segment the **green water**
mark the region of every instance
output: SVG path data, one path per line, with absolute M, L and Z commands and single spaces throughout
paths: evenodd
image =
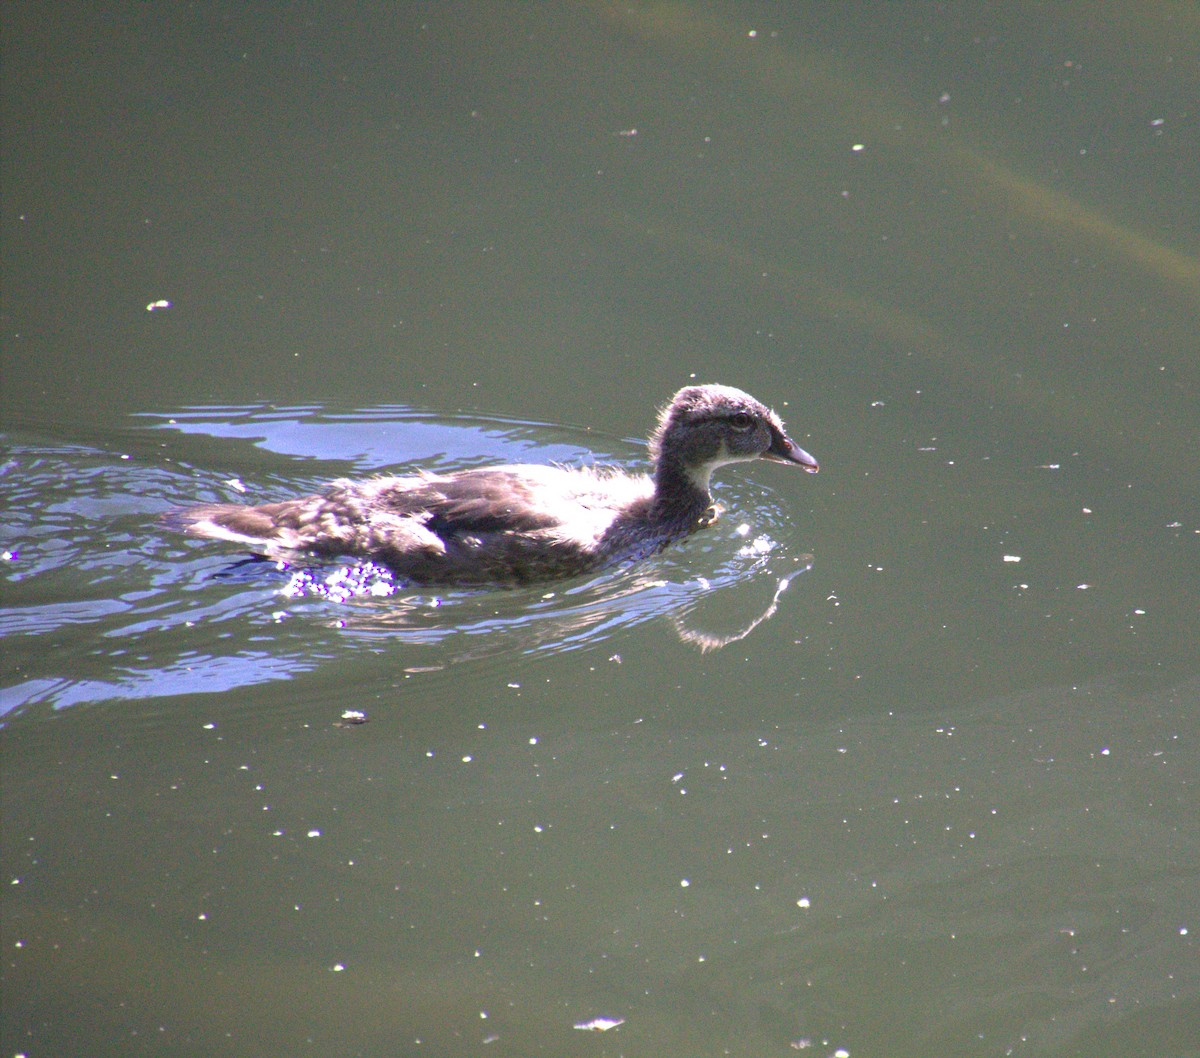
M 4 10 L 0 678 L 2 1055 L 985 1055 L 1200 1055 L 1200 470 L 1200 197 L 1196 193 L 1200 20 L 1193 5 L 443 4 L 303 7 L 11 6 Z M 693 379 L 739 385 L 775 407 L 823 468 L 816 478 L 763 463 L 718 472 L 719 525 L 639 567 L 521 591 L 428 593 L 367 570 L 237 568 L 237 548 L 171 536 L 156 516 L 187 501 L 276 499 L 375 468 L 593 460 L 638 468 L 656 407 Z

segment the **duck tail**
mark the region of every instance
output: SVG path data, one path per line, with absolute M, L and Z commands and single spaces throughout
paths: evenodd
M 262 507 L 252 507 L 235 504 L 206 504 L 171 510 L 160 516 L 161 523 L 171 529 L 195 536 L 253 546 L 260 546 L 281 543 L 280 508 L 291 506 L 296 500 Z

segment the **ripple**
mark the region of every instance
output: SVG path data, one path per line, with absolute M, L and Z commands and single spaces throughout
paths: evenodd
M 772 538 L 761 534 L 752 541 L 734 549 L 711 548 L 710 557 L 722 556 L 716 564 L 702 563 L 705 572 L 699 576 L 685 555 L 671 554 L 604 571 L 585 579 L 515 588 L 445 590 L 434 593 L 399 582 L 388 569 L 369 563 L 297 570 L 279 594 L 291 602 L 279 617 L 323 615 L 348 637 L 377 642 L 394 639 L 415 646 L 442 646 L 444 664 L 502 653 L 564 652 L 593 646 L 646 622 L 669 619 L 680 639 L 710 651 L 742 638 L 774 613 L 792 578 L 811 567 L 811 556 L 789 556 Z M 727 534 L 731 544 L 741 538 L 743 525 Z M 718 605 L 713 602 L 717 596 L 737 594 Z M 708 627 L 705 622 L 715 621 L 730 627 Z
M 738 640 L 775 613 L 787 587 L 811 560 L 780 543 L 794 532 L 777 496 L 745 473 L 730 473 L 714 489 L 726 512 L 714 527 L 648 559 L 573 580 L 516 588 L 430 590 L 404 583 L 381 565 L 345 562 L 292 566 L 239 556 L 211 542 L 180 537 L 159 525 L 157 515 L 188 500 L 265 500 L 304 491 L 333 475 L 296 461 L 296 448 L 336 462 L 332 473 L 361 473 L 363 459 L 410 462 L 451 470 L 482 462 L 589 458 L 619 466 L 641 466 L 642 445 L 534 423 L 461 416 L 441 418 L 396 407 L 334 413 L 308 407 L 195 409 L 140 418 L 138 428 L 94 445 L 8 437 L 0 454 L 0 499 L 7 513 L 1 570 L 6 582 L 0 629 L 7 636 L 4 710 L 204 693 L 282 679 L 365 652 L 380 655 L 407 673 L 502 655 L 552 654 L 597 647 L 652 622 L 666 622 L 683 641 L 707 650 Z M 246 443 L 280 454 L 277 467 L 244 456 Z M 175 429 L 177 438 L 165 447 L 145 439 Z

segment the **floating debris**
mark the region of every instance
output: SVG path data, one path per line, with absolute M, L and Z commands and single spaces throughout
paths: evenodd
M 574 1028 L 578 1030 L 589 1031 L 608 1031 L 625 1023 L 625 1018 L 618 1018 L 598 1017 L 586 1022 L 575 1023 Z

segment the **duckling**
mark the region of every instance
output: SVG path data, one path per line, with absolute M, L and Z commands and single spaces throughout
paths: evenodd
M 711 474 L 722 465 L 761 458 L 797 465 L 810 473 L 818 472 L 818 461 L 790 440 L 778 415 L 745 392 L 722 385 L 692 385 L 679 390 L 662 411 L 649 441 L 652 475 L 630 475 L 619 470 L 520 464 L 470 469 L 447 474 L 420 473 L 360 480 L 338 479 L 315 495 L 256 506 L 205 504 L 167 513 L 166 524 L 196 536 L 248 545 L 273 558 L 350 556 L 382 563 L 411 582 L 474 585 L 530 582 L 585 573 L 610 564 L 647 557 L 716 520 L 716 511 L 709 491 Z

